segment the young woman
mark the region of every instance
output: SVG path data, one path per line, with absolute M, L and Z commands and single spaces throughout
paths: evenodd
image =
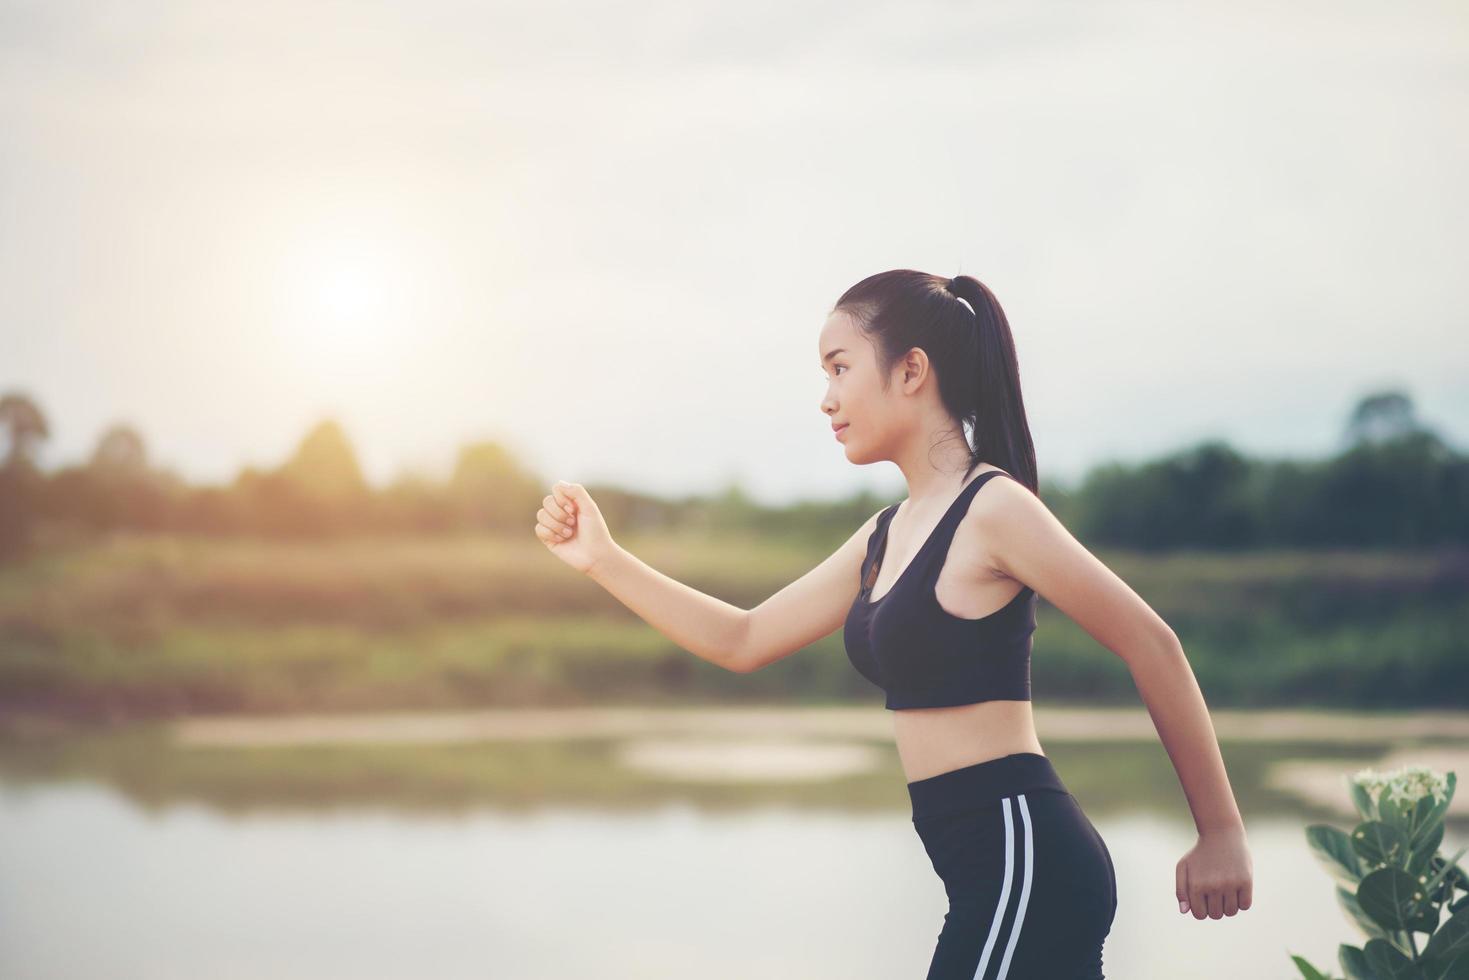
M 553 553 L 590 577 L 682 648 L 734 672 L 756 671 L 842 628 L 848 657 L 859 671 L 885 691 L 919 836 L 950 899 L 927 980 L 1078 980 L 1102 977 L 1102 949 L 1117 907 L 1115 871 L 1105 843 L 1042 751 L 1032 719 L 1029 659 L 1037 596 L 1043 596 L 1127 664 L 1182 784 L 1199 836 L 1174 869 L 1179 910 L 1200 919 L 1234 915 L 1252 902 L 1252 860 L 1206 705 L 1176 634 L 1143 600 L 1074 538 L 1039 499 L 1037 470 L 1009 324 L 993 293 L 977 280 L 896 269 L 861 280 L 840 298 L 820 331 L 818 352 L 829 381 L 822 407 L 852 463 L 894 462 L 906 476 L 908 498 L 871 516 L 834 554 L 750 611 L 689 588 L 651 568 L 613 542 L 595 503 L 580 484 L 559 482 L 537 515 L 536 533 Z

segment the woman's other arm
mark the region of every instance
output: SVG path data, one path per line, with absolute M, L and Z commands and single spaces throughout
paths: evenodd
M 1252 869 L 1242 817 L 1233 794 L 1206 702 L 1177 635 L 1140 596 L 1075 539 L 1037 496 L 1015 481 L 994 481 L 995 494 L 980 494 L 971 513 L 990 552 L 989 561 L 1001 572 L 1035 590 L 1125 662 L 1179 778 L 1201 841 L 1175 868 L 1180 910 L 1215 918 L 1249 908 L 1252 900 Z

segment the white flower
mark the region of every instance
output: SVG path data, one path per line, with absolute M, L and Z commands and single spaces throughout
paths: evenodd
M 1398 803 L 1412 804 L 1430 793 L 1438 804 L 1447 798 L 1447 777 L 1425 766 L 1405 766 L 1389 772 L 1380 772 L 1370 768 L 1360 770 L 1350 779 L 1380 801 L 1384 798 Z

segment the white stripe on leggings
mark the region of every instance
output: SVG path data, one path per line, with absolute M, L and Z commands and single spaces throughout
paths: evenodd
M 1010 805 L 1010 797 L 1001 800 L 1005 829 L 1005 847 L 1006 863 L 1001 892 L 988 936 L 973 980 L 982 980 L 997 938 L 1008 902 L 1014 872 L 1016 841 Z M 1023 794 L 1018 796 L 1024 828 L 1024 846 L 1023 881 L 1017 911 L 996 980 L 1002 980 L 1006 977 L 1016 942 L 1018 938 L 1030 892 L 1033 863 L 1032 856 L 1033 838 L 1028 808 Z
M 1013 952 L 1021 930 L 1031 888 L 1033 864 L 1033 848 L 1032 827 L 1025 796 L 1021 794 L 1018 799 L 1025 831 L 1024 838 L 1024 878 L 1017 911 L 1007 947 L 999 969 L 997 980 L 1004 980 L 1007 974 Z

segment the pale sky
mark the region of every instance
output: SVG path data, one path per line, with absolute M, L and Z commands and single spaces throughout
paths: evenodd
M 895 465 L 852 466 L 824 418 L 817 335 L 826 311 L 851 283 L 892 267 L 977 276 L 997 294 L 1013 328 L 1041 477 L 1072 481 L 1097 462 L 1142 459 L 1217 436 L 1252 454 L 1320 456 L 1332 451 L 1355 399 L 1384 385 L 1406 389 L 1424 420 L 1462 448 L 1469 444 L 1469 338 L 1459 282 L 1469 254 L 1469 5 L 1442 3 L 699 3 L 145 3 L 0 0 L 0 387 L 35 397 L 53 426 L 43 467 L 84 460 L 107 425 L 125 421 L 142 431 L 153 462 L 210 483 L 283 460 L 312 425 L 329 416 L 343 423 L 374 483 L 409 467 L 442 475 L 465 440 L 502 439 L 550 480 L 612 481 L 656 493 L 710 492 L 736 477 L 767 502 L 904 487 Z

